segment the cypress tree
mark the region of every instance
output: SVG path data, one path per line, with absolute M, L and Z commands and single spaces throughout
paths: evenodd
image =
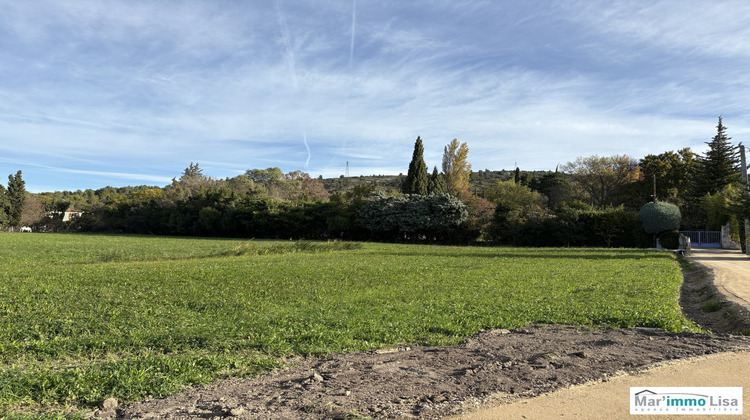
M 714 194 L 720 191 L 728 185 L 740 181 L 738 152 L 736 147 L 730 143 L 731 137 L 727 137 L 726 132 L 727 127 L 723 125 L 722 118 L 720 115 L 718 122 L 717 129 L 717 135 L 713 137 L 712 141 L 705 143 L 710 147 L 704 156 L 700 157 L 698 163 L 698 172 L 696 175 L 694 187 L 696 196 L 701 197 L 707 194 Z
M 4 227 L 9 225 L 9 221 L 10 203 L 6 188 L 0 183 L 0 227 Z
M 9 175 L 9 179 L 7 191 L 8 203 L 8 223 L 12 226 L 19 226 L 20 224 L 23 208 L 26 198 L 25 182 L 21 176 L 22 172 L 20 170 L 14 175 Z
M 405 194 L 413 194 L 426 195 L 428 191 L 428 176 L 425 162 L 423 156 L 424 151 L 421 138 L 417 137 L 414 148 L 413 155 L 406 178 L 403 185 L 402 190 Z
M 437 167 L 435 166 L 429 180 L 428 189 L 428 194 L 442 194 L 447 193 L 447 185 L 444 176 L 438 172 Z

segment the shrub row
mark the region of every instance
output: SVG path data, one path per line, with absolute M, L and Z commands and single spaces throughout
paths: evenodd
M 648 247 L 653 245 L 651 236 L 645 233 L 635 213 L 619 208 L 603 210 L 563 210 L 554 215 L 542 214 L 524 218 L 499 206 L 491 223 L 478 230 L 471 224 L 471 207 L 455 197 L 446 194 L 423 196 L 416 195 L 390 196 L 379 194 L 372 196 L 334 197 L 329 201 L 286 201 L 273 198 L 245 195 L 223 194 L 219 191 L 208 190 L 176 203 L 156 200 L 118 203 L 100 207 L 75 220 L 70 229 L 79 231 L 169 235 L 313 239 L 336 238 L 355 240 L 414 242 L 469 243 L 481 236 L 492 243 L 522 246 Z
M 554 216 L 532 219 L 521 222 L 507 221 L 501 212 L 497 214 L 492 229 L 492 237 L 497 243 L 519 246 L 561 247 L 618 247 L 643 248 L 653 246 L 652 238 L 643 231 L 641 224 L 634 212 L 627 211 L 622 208 L 614 208 L 603 210 L 567 210 L 559 212 Z

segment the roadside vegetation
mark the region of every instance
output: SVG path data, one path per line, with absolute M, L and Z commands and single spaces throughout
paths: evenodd
M 278 241 L 249 241 L 178 238 L 47 234 L 1 234 L 0 266 L 0 410 L 29 412 L 91 409 L 108 397 L 131 401 L 171 394 L 188 385 L 206 383 L 222 377 L 252 375 L 283 366 L 282 357 L 357 351 L 408 344 L 453 345 L 482 329 L 519 327 L 533 323 L 623 327 L 645 326 L 677 331 L 700 330 L 681 315 L 677 302 L 681 281 L 680 268 L 671 254 L 637 250 L 585 249 L 529 249 Z

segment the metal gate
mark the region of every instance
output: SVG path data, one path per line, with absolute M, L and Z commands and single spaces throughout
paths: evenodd
M 721 238 L 721 231 L 681 231 L 679 232 L 689 237 L 691 242 L 691 247 L 696 248 L 721 248 L 722 243 Z

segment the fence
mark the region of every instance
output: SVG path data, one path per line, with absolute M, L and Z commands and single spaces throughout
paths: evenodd
M 690 238 L 691 242 L 691 247 L 696 248 L 721 248 L 722 244 L 721 231 L 681 231 L 679 232 Z

